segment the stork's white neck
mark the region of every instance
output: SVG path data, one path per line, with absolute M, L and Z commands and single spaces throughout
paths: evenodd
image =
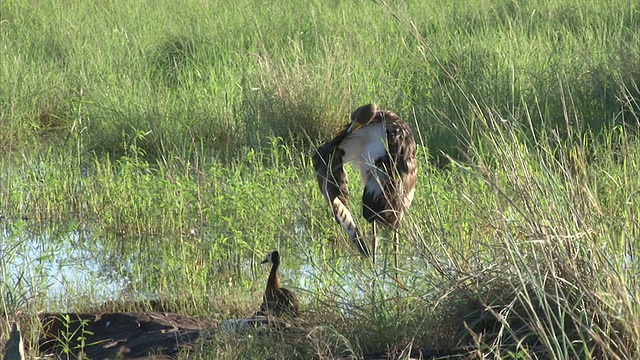
M 375 167 L 376 160 L 384 156 L 387 152 L 387 147 L 386 130 L 382 121 L 363 126 L 354 131 L 341 142 L 340 147 L 345 153 L 343 157 L 343 162 L 349 162 L 354 168 L 360 172 L 363 183 L 366 181 L 367 174 L 371 168 Z

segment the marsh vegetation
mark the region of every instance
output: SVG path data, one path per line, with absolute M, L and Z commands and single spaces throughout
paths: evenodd
M 533 359 L 637 359 L 640 355 L 640 239 L 640 145 L 637 134 L 640 115 L 640 6 L 633 0 L 593 1 L 470 1 L 389 3 L 365 1 L 211 2 L 197 0 L 140 2 L 36 1 L 5 0 L 0 3 L 0 328 L 1 344 L 16 318 L 22 322 L 29 354 L 37 354 L 38 311 L 145 311 L 144 304 L 159 300 L 172 312 L 225 319 L 244 317 L 259 309 L 268 271 L 258 264 L 274 248 L 284 254 L 280 281 L 299 296 L 306 332 L 252 337 L 220 336 L 183 357 L 198 358 L 354 358 L 388 352 L 392 358 L 406 358 L 412 349 L 445 356 Z M 372 101 L 399 114 L 413 129 L 418 143 L 419 175 L 416 196 L 402 226 L 400 267 L 391 269 L 391 244 L 381 244 L 377 267 L 355 254 L 317 189 L 311 162 L 314 147 L 331 137 L 355 107 Z M 352 196 L 351 211 L 360 213 L 358 195 Z M 360 194 L 359 183 L 352 181 L 353 194 Z

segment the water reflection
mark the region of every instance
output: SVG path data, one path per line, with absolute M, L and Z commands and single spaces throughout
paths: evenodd
M 113 298 L 126 289 L 129 279 L 116 272 L 114 268 L 104 263 L 105 255 L 109 252 L 98 242 L 92 242 L 83 230 L 61 232 L 48 230 L 38 233 L 26 231 L 10 231 L 6 229 L 0 235 L 0 251 L 1 277 L 9 292 L 26 299 L 46 299 L 45 305 L 65 303 L 78 296 L 89 296 L 93 301 L 100 302 Z

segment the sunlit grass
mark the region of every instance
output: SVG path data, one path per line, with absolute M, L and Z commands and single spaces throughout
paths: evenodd
M 129 4 L 50 1 L 42 5 L 9 0 L 2 3 L 0 35 L 5 45 L 0 70 L 4 82 L 0 85 L 2 150 L 5 154 L 35 146 L 55 133 L 69 147 L 78 138 L 83 150 L 120 156 L 127 152 L 126 145 L 136 139 L 147 155 L 157 157 L 168 151 L 186 158 L 192 141 L 203 144 L 206 156 L 224 157 L 237 155 L 244 146 L 261 146 L 273 135 L 302 144 L 328 137 L 354 107 L 373 100 L 402 114 L 414 114 L 435 157 L 443 150 L 454 154 L 462 128 L 477 101 L 499 111 L 507 110 L 519 120 L 537 103 L 537 110 L 528 114 L 534 123 L 562 127 L 567 119 L 574 127 L 599 129 L 612 118 L 631 120 L 637 117 L 637 104 L 625 106 L 638 96 L 637 85 L 640 64 L 637 5 L 629 0 L 610 2 L 490 1 L 396 4 L 388 6 L 369 1 L 329 3 L 320 1 L 303 4 L 307 11 L 298 11 L 298 5 L 281 3 L 258 6 L 249 1 L 216 6 L 195 0 L 178 4 L 167 1 Z M 562 98 L 574 106 L 565 107 Z

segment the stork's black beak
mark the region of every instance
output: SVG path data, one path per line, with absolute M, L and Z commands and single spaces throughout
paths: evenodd
M 260 263 L 263 264 L 267 263 L 270 261 L 266 258 Z
M 348 134 L 366 124 L 370 123 L 375 117 L 377 110 L 377 106 L 373 103 L 366 105 L 362 106 L 355 110 L 351 115 L 352 122 L 347 129 L 346 132 Z
M 347 134 L 349 134 L 353 131 L 358 129 L 363 125 L 355 119 L 354 119 L 346 130 Z

